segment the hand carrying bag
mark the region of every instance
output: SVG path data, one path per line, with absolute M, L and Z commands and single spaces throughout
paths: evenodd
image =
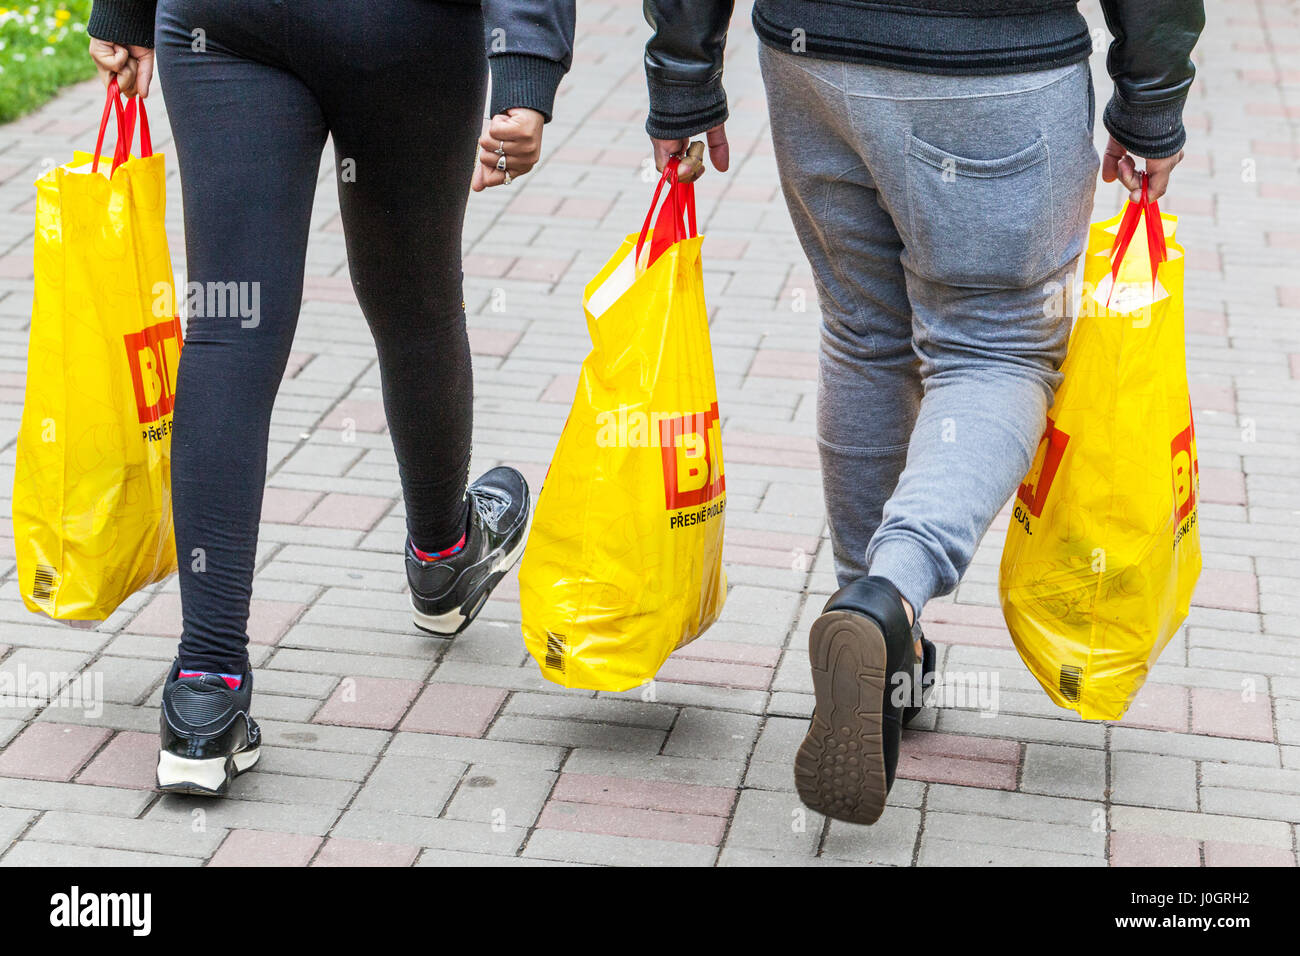
M 1008 628 L 1024 662 L 1057 704 L 1077 711 L 1085 719 L 1120 719 L 1142 685 L 1150 667 L 1186 618 L 1201 565 L 1197 517 L 1197 451 L 1186 374 L 1183 303 L 1184 250 L 1173 241 L 1177 220 L 1147 200 L 1144 178 L 1141 203 L 1129 202 L 1121 215 L 1092 225 L 1085 260 L 1081 305 L 1063 368 L 1064 376 L 1031 469 L 1017 492 L 1000 567 L 1000 596 Z
M 726 498 L 720 424 L 695 218 L 693 186 L 676 182 L 676 161 L 669 161 L 639 236 L 630 234 L 584 291 L 584 308 L 593 348 L 583 364 L 574 401 L 541 492 L 520 572 L 522 627 L 527 647 L 548 680 L 570 687 L 621 692 L 650 680 L 673 650 L 701 635 L 719 615 L 726 597 L 726 578 L 721 559 Z M 668 193 L 653 231 L 649 224 L 666 185 Z
M 124 111 L 115 77 L 110 84 L 94 154 L 76 152 L 71 163 L 49 170 L 36 181 L 35 290 L 29 341 L 25 399 L 18 439 L 13 500 L 14 535 L 21 594 L 26 607 L 61 620 L 91 621 L 105 619 L 131 593 L 172 573 L 176 567 L 170 496 L 170 455 L 172 412 L 182 332 L 176 315 L 172 268 L 164 226 L 165 176 L 163 156 L 153 154 L 145 105 L 133 97 Z M 99 155 L 110 116 L 115 116 L 119 139 L 113 157 Z M 138 117 L 141 156 L 128 153 Z

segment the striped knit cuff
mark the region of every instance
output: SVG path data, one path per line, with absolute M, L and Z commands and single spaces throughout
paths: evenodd
M 728 117 L 727 99 L 720 77 L 703 84 L 665 83 L 647 78 L 650 108 L 646 126 L 647 133 L 655 139 L 681 139 L 709 130 L 724 122 Z
M 1154 159 L 1169 157 L 1179 152 L 1185 144 L 1186 134 L 1182 119 L 1184 100 L 1180 99 L 1175 102 L 1150 105 L 1141 105 L 1125 102 L 1116 90 L 1103 113 L 1103 121 L 1106 128 L 1123 147 L 1141 158 Z

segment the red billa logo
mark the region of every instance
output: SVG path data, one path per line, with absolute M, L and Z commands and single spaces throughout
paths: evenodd
M 723 493 L 725 488 L 721 447 L 719 411 L 716 401 L 707 412 L 665 418 L 660 421 L 660 440 L 667 511 L 702 505 Z
M 1017 499 L 1027 507 L 1032 517 L 1040 517 L 1050 490 L 1051 485 L 1062 461 L 1070 436 L 1056 427 L 1054 421 L 1049 417 L 1031 470 L 1017 490 Z
M 1182 520 L 1196 507 L 1199 468 L 1195 453 L 1194 425 L 1190 423 L 1188 427 L 1176 435 L 1171 442 L 1171 462 L 1175 511 L 1175 525 L 1181 524 Z
M 136 400 L 138 417 L 141 424 L 156 422 L 173 411 L 175 399 L 171 384 L 174 380 L 174 372 L 181 347 L 181 330 L 178 316 L 169 320 L 123 336 Z

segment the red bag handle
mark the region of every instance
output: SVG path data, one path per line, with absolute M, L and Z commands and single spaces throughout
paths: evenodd
M 109 79 L 105 104 L 98 132 L 92 164 L 92 172 L 97 172 L 102 147 L 110 113 L 116 112 L 118 134 L 110 176 L 128 159 L 138 113 L 140 128 L 141 156 L 148 157 L 153 155 L 150 129 L 144 102 L 137 97 L 130 97 L 124 111 L 121 101 L 121 96 L 116 74 Z
M 1127 203 L 1110 254 L 1111 263 L 1112 291 L 1124 256 L 1136 231 L 1139 219 L 1143 219 L 1145 223 L 1152 277 L 1153 290 L 1156 282 L 1159 263 L 1167 262 L 1167 248 L 1164 236 L 1162 218 L 1156 201 L 1148 199 L 1148 177 L 1144 170 L 1141 174 L 1141 200 L 1136 203 L 1130 199 Z
M 637 241 L 635 261 L 639 262 L 641 254 L 654 213 L 665 184 L 669 184 L 669 190 L 654 229 L 648 265 L 654 262 L 670 245 L 698 235 L 693 183 L 682 183 L 677 180 L 678 158 L 672 157 L 667 162 L 657 186 Z M 689 226 L 683 224 L 683 213 L 685 213 Z

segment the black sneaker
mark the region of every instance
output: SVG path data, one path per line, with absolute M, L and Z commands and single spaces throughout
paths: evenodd
M 224 795 L 234 777 L 252 767 L 260 756 L 260 728 L 249 715 L 252 686 L 252 671 L 246 666 L 238 689 L 231 688 L 223 678 L 215 674 L 180 678 L 180 664 L 175 661 L 163 689 L 160 725 L 161 745 L 157 770 L 157 782 L 159 790 L 215 796 Z
M 904 695 L 892 693 L 902 679 L 909 681 L 915 658 L 912 634 L 897 589 L 885 578 L 869 576 L 846 585 L 832 596 L 810 630 L 809 649 L 816 701 L 809 731 L 795 756 L 795 783 L 800 798 L 810 808 L 829 817 L 859 824 L 873 824 L 882 814 L 897 766 Z
M 500 466 L 490 470 L 469 486 L 469 520 L 464 548 L 455 555 L 433 561 L 424 561 L 417 556 L 409 537 L 406 546 L 406 568 L 415 625 L 422 630 L 441 636 L 457 635 L 471 623 L 500 579 L 519 560 L 524 547 L 529 516 L 529 491 L 524 477 L 514 468 Z

